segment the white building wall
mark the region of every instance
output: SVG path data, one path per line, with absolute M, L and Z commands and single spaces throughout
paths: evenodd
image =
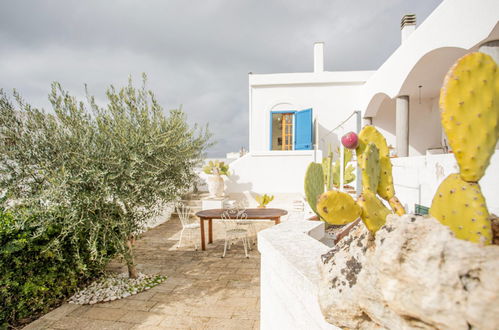
M 226 181 L 226 189 L 229 194 L 247 192 L 252 192 L 260 194 L 269 193 L 275 194 L 280 193 L 294 193 L 303 194 L 304 188 L 304 178 L 307 166 L 313 161 L 322 162 L 322 153 L 308 150 L 301 151 L 279 151 L 255 153 L 250 153 L 238 159 L 229 165 L 231 174 Z
M 442 143 L 442 130 L 440 120 L 440 112 L 438 104 L 438 97 L 432 98 L 421 99 L 421 104 L 418 98 L 410 98 L 409 145 L 409 156 L 418 156 L 426 154 L 427 149 L 441 147 Z M 385 137 L 388 144 L 394 147 L 396 146 L 395 131 L 395 101 L 391 99 L 386 99 L 382 104 L 376 116 L 372 118 L 373 123 Z
M 301 110 L 312 108 L 314 119 L 318 119 L 319 149 L 326 151 L 329 143 L 337 144 L 341 134 L 341 129 L 329 134 L 327 133 L 356 110 L 354 104 L 366 79 L 371 75 L 372 71 L 359 71 L 357 72 L 337 72 L 255 75 L 250 76 L 250 152 L 261 152 L 270 150 L 270 111 L 295 110 Z M 353 117 L 342 129 L 346 132 L 356 130 L 356 121 Z
M 458 167 L 453 154 L 444 154 L 440 155 L 431 155 L 416 157 L 392 158 L 394 184 L 397 196 L 404 205 L 408 212 L 414 212 L 414 204 L 419 204 L 427 207 L 431 206 L 432 200 L 440 184 L 449 174 L 459 172 Z M 484 176 L 479 182 L 486 200 L 489 212 L 499 215 L 499 152 L 492 156 L 491 162 Z

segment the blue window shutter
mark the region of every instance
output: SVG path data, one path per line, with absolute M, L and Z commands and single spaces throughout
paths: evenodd
M 300 111 L 295 113 L 295 150 L 312 150 L 312 109 L 308 109 Z

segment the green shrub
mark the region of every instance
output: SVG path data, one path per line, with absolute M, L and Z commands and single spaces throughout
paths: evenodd
M 89 251 L 82 250 L 80 246 L 74 244 L 68 240 L 62 241 L 57 241 L 62 229 L 57 219 L 53 219 L 53 225 L 45 228 L 39 226 L 38 216 L 49 217 L 53 215 L 47 213 L 42 215 L 28 214 L 19 214 L 13 215 L 0 208 L 0 328 L 26 322 L 40 314 L 48 311 L 66 297 L 74 292 L 77 287 L 100 272 L 108 258 L 114 254 L 112 250 L 106 251 L 100 262 L 90 259 Z

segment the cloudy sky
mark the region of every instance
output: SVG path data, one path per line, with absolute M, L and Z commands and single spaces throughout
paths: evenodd
M 142 71 L 148 74 L 150 87 L 156 94 L 165 109 L 183 107 L 190 123 L 209 124 L 217 144 L 209 150 L 209 156 L 220 156 L 248 145 L 248 73 L 306 72 L 313 70 L 313 42 L 325 41 L 325 70 L 376 70 L 400 44 L 400 18 L 407 13 L 416 13 L 420 24 L 442 0 L 307 0 L 97 0 L 52 0 L 22 1 L 0 0 L 0 88 L 10 91 L 15 87 L 32 105 L 50 109 L 47 97 L 52 81 L 58 81 L 74 95 L 84 97 L 84 83 L 88 84 L 90 92 L 103 102 L 105 87 L 111 84 L 118 86 L 126 84 L 129 74 L 136 78 L 138 84 Z

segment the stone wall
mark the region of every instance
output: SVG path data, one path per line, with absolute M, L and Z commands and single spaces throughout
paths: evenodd
M 499 246 L 495 245 L 483 246 L 455 238 L 449 229 L 434 219 L 407 215 L 402 217 L 392 215 L 387 218 L 387 224 L 378 231 L 375 240 L 361 223 L 324 256 L 320 265 L 322 277 L 319 292 L 321 308 L 328 321 L 343 328 L 362 329 L 384 328 L 389 329 L 499 329 Z

